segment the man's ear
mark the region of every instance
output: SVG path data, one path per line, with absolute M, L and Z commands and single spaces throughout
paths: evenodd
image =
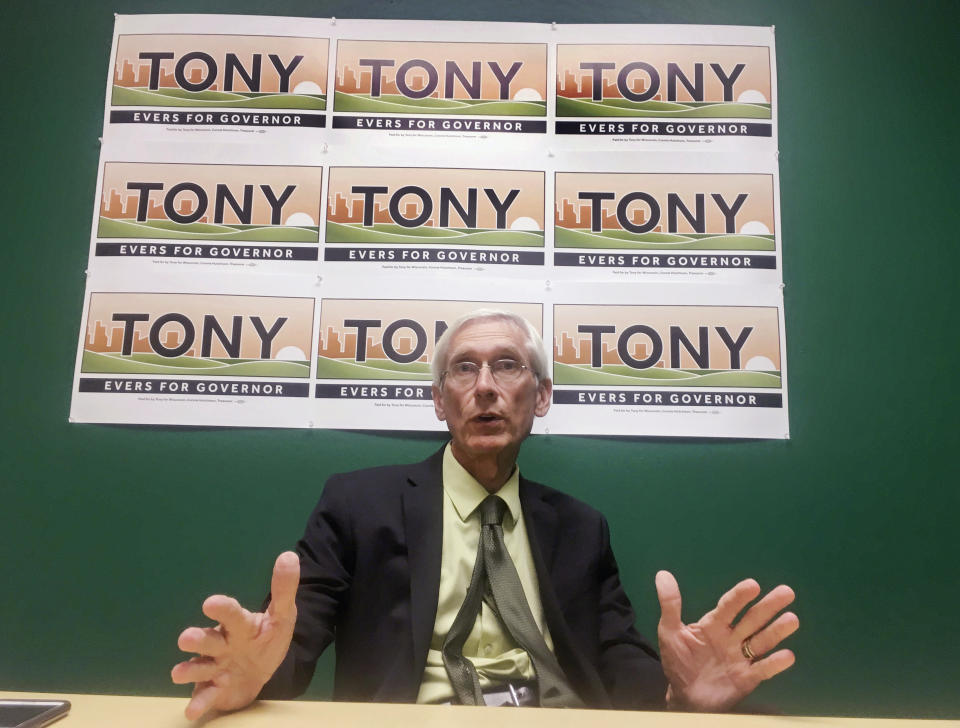
M 442 391 L 435 383 L 431 388 L 433 401 L 436 415 L 439 421 L 445 421 L 446 419 L 445 411 L 443 406 L 442 397 Z
M 552 381 L 549 377 L 545 379 L 539 380 L 538 385 L 536 406 L 534 411 L 537 417 L 541 417 L 545 416 L 550 408 L 552 396 Z

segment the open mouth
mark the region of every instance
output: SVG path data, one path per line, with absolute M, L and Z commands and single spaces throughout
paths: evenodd
M 484 414 L 477 415 L 474 419 L 479 422 L 485 424 L 494 423 L 499 421 L 503 418 L 495 414 L 489 413 L 482 413 Z

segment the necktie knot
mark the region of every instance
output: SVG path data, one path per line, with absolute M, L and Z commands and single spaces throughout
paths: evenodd
M 501 526 L 507 509 L 507 505 L 503 499 L 495 495 L 490 495 L 483 500 L 480 506 L 481 518 L 482 526 L 495 525 Z

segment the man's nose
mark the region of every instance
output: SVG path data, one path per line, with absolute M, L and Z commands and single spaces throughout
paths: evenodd
M 497 383 L 493 376 L 491 367 L 484 365 L 478 370 L 477 379 L 475 387 L 476 394 L 479 396 L 488 395 L 497 391 Z

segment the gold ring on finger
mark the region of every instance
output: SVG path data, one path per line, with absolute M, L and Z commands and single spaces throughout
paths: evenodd
M 747 637 L 741 644 L 741 652 L 746 659 L 750 661 L 755 660 L 757 656 L 751 648 L 750 643 L 751 638 Z

